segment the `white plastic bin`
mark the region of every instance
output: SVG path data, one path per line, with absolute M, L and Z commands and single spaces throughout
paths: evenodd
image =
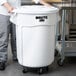
M 16 24 L 16 29 L 17 45 L 17 55 L 19 63 L 24 66 L 29 67 L 44 67 L 49 65 L 54 61 L 54 57 L 55 43 L 55 31 L 56 27 L 55 29 L 57 23 L 59 22 L 59 9 L 54 7 L 39 6 L 37 5 L 32 5 L 28 6 L 22 6 L 19 8 L 13 11 L 14 12 L 16 13 L 10 17 L 12 18 L 10 20 L 14 23 Z

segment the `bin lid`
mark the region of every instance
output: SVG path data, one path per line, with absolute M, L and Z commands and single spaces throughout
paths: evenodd
M 16 13 L 20 13 L 33 14 L 42 14 L 51 13 L 55 13 L 59 11 L 59 8 L 58 8 L 51 6 L 49 7 L 41 5 L 31 5 L 27 6 L 28 5 L 24 6 L 21 6 L 18 8 L 12 11 Z

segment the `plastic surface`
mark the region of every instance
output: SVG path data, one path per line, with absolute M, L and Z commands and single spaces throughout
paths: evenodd
M 55 25 L 60 19 L 59 12 L 58 14 L 59 9 L 54 7 L 38 6 L 40 5 L 36 6 L 38 5 L 33 5 L 29 6 L 23 6 L 19 8 L 14 10 L 14 12 L 13 10 L 14 14 L 12 14 L 10 19 L 11 21 L 12 22 L 17 25 L 22 26 L 20 25 L 25 26 L 30 26 L 43 25 L 48 25 L 46 24 L 51 25 Z
M 58 11 L 59 9 L 55 11 L 54 9 L 50 9 L 50 11 L 47 7 L 47 9 L 44 9 L 44 6 L 39 6 L 33 7 L 29 6 L 25 6 L 24 9 L 24 11 L 21 10 L 20 10 L 16 12 L 15 10 L 15 15 L 14 13 L 12 20 L 14 24 L 15 22 L 16 26 L 16 35 L 17 39 L 16 37 L 17 41 L 17 55 L 19 63 L 24 66 L 29 67 L 42 67 L 50 65 L 54 61 L 54 57 L 55 43 L 55 34 L 56 24 L 58 23 L 59 19 L 59 15 Z M 37 10 L 32 9 L 34 8 Z M 28 9 L 28 10 L 26 9 L 27 7 Z M 26 13 L 25 10 L 26 10 L 27 10 Z M 23 10 L 23 7 L 22 8 Z M 28 8 L 29 7 L 31 8 Z M 32 10 L 29 10 L 30 9 Z M 43 9 L 45 10 L 42 10 Z
M 20 13 L 33 14 L 42 14 L 51 13 L 55 13 L 59 11 L 59 9 L 55 7 L 51 6 L 49 7 L 41 5 L 32 5 L 28 6 L 22 6 L 12 11 L 16 13 Z

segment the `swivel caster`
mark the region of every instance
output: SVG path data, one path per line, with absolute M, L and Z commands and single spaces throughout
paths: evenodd
M 57 63 L 59 66 L 63 66 L 64 64 L 64 59 L 63 62 L 60 58 L 57 62 Z
M 28 71 L 28 69 L 27 68 L 23 68 L 22 72 L 25 73 L 29 72 Z
M 43 67 L 43 72 L 46 73 L 47 73 L 49 69 L 48 65 L 47 67 Z
M 58 51 L 59 50 L 55 49 L 55 57 L 58 56 Z
M 38 74 L 43 74 L 43 69 L 41 68 L 40 67 L 37 71 Z

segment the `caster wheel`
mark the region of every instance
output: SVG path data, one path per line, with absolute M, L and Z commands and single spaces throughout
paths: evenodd
M 58 52 L 56 48 L 55 51 L 55 57 L 58 56 Z
M 25 73 L 29 72 L 28 71 L 28 69 L 27 68 L 23 68 L 22 72 Z
M 43 67 L 43 72 L 46 73 L 48 72 L 49 68 L 47 67 Z
M 48 72 L 49 71 L 49 67 L 46 67 L 46 71 Z
M 57 63 L 59 66 L 63 66 L 64 64 L 64 60 L 63 62 L 60 58 L 57 62 Z
M 0 62 L 0 71 L 4 71 L 6 67 L 6 66 L 4 62 Z
M 43 74 L 43 69 L 41 68 L 40 69 L 39 68 L 37 72 L 39 73 L 37 74 Z

